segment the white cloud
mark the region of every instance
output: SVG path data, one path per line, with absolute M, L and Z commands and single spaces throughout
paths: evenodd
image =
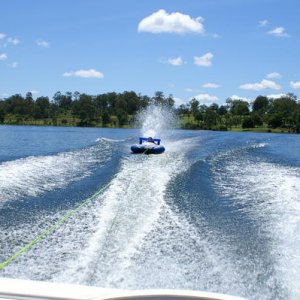
M 278 27 L 274 29 L 267 32 L 267 33 L 276 37 L 289 37 L 289 36 L 285 30 L 285 28 L 283 27 Z
M 104 74 L 94 69 L 91 69 L 87 70 L 80 70 L 76 71 L 66 72 L 62 75 L 65 77 L 73 77 L 90 78 L 103 78 L 104 76 Z
M 2 33 L 0 33 L 0 40 L 5 38 L 6 36 L 6 34 Z
M 189 88 L 185 88 L 185 91 L 189 93 L 195 93 L 193 94 L 198 93 L 202 93 L 206 92 L 202 90 L 204 89 L 194 88 L 187 87 Z
M 3 61 L 7 59 L 7 54 L 5 53 L 0 53 L 0 61 Z
M 48 42 L 44 40 L 37 40 L 36 43 L 39 47 L 46 48 L 48 48 L 50 46 L 49 42 Z
M 168 60 L 168 64 L 170 64 L 174 66 L 180 66 L 184 64 L 184 62 L 182 58 L 183 57 L 177 57 L 175 58 L 169 58 Z
M 36 95 L 40 93 L 39 92 L 35 90 L 31 90 L 33 91 L 30 91 L 32 95 Z
M 194 19 L 188 15 L 177 12 L 172 13 L 168 14 L 164 9 L 161 9 L 156 12 L 145 18 L 139 23 L 138 28 L 139 32 L 164 33 L 175 33 L 179 34 L 192 33 L 204 34 L 205 31 L 202 23 L 203 19 L 200 17 Z
M 204 55 L 200 57 L 196 56 L 194 58 L 194 64 L 198 65 L 199 66 L 210 67 L 212 65 L 212 61 L 213 55 L 211 52 L 209 52 Z
M 184 100 L 180 98 L 175 97 L 173 98 L 175 102 L 175 107 L 178 107 L 183 104 L 186 104 L 186 100 Z
M 219 100 L 219 98 L 215 96 L 207 94 L 199 94 L 193 97 L 194 98 L 200 102 L 200 103 L 205 104 L 211 104 Z
M 13 68 L 17 68 L 19 64 L 18 62 L 14 62 L 10 64 L 9 63 L 9 67 Z
M 274 82 L 274 81 L 263 79 L 261 82 L 257 83 L 248 83 L 241 85 L 240 86 L 241 89 L 250 90 L 260 91 L 261 90 L 270 88 L 268 89 L 271 89 L 280 90 L 281 88 L 282 87 Z
M 277 99 L 283 97 L 287 96 L 286 95 L 286 94 L 281 93 L 279 94 L 273 94 L 267 95 L 268 98 L 273 99 Z
M 20 40 L 17 38 L 13 38 L 9 37 L 8 39 L 7 37 L 7 42 L 11 44 L 16 45 L 20 43 Z
M 191 88 L 186 88 L 185 91 L 191 93 L 189 92 L 193 92 L 193 89 Z
M 249 104 L 252 100 L 245 97 L 243 97 L 236 95 L 232 95 L 230 98 L 230 99 L 235 100 L 242 100 L 248 102 Z
M 221 86 L 215 83 L 206 83 L 201 86 L 204 88 L 210 88 L 215 89 L 213 88 L 218 88 Z
M 282 77 L 281 74 L 280 74 L 277 72 L 273 72 L 266 75 L 268 76 L 265 76 L 269 79 L 281 78 Z
M 290 87 L 294 89 L 300 89 L 300 81 L 296 82 L 292 81 L 290 83 Z
M 263 21 L 259 21 L 259 27 L 264 27 L 268 25 L 269 24 L 268 20 L 261 20 Z

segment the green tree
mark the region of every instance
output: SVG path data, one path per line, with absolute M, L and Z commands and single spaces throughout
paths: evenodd
M 217 125 L 217 118 L 218 116 L 214 108 L 215 107 L 208 107 L 205 112 L 203 116 L 204 124 L 207 128 L 208 129 L 213 129 L 211 128 Z
M 222 116 L 226 114 L 228 111 L 226 106 L 225 105 L 221 105 L 218 110 L 218 114 Z
M 300 103 L 298 103 L 297 111 L 295 111 L 293 115 L 294 123 L 294 129 L 293 131 L 297 133 L 300 133 Z
M 269 100 L 266 96 L 261 96 L 261 95 L 257 97 L 256 98 L 252 104 L 252 108 L 253 112 L 258 112 L 256 113 L 262 114 L 266 113 L 269 109 L 270 105 L 270 101 Z
M 26 106 L 25 99 L 20 95 L 22 94 L 16 94 L 11 96 L 6 99 L 7 108 L 7 112 L 10 113 L 18 115 L 24 115 L 26 111 L 25 106 Z
M 37 119 L 44 118 L 48 118 L 49 116 L 49 112 L 50 104 L 49 99 L 50 98 L 41 96 L 36 99 L 34 109 L 34 118 Z
M 1 100 L 0 101 L 0 123 L 2 123 L 3 125 L 5 118 L 5 113 L 6 115 L 5 108 L 5 102 Z
M 178 116 L 179 115 L 184 115 L 189 113 L 189 105 L 187 104 L 181 104 L 177 109 Z
M 297 107 L 297 103 L 295 99 L 294 98 L 287 95 L 273 100 L 272 105 L 272 113 L 278 113 L 282 115 L 282 116 L 286 118 L 295 111 Z
M 196 98 L 192 98 L 189 102 L 190 105 L 190 109 L 193 116 L 195 116 L 199 111 L 199 104 L 200 104 L 198 100 Z
M 164 105 L 164 99 L 165 101 L 164 93 L 161 91 L 156 91 L 154 97 L 152 99 L 153 104 L 156 105 Z
M 66 94 L 62 96 L 60 101 L 59 106 L 61 108 L 65 111 L 70 110 L 72 107 L 72 93 L 70 92 L 66 92 Z
M 144 96 L 140 95 L 139 96 L 139 109 L 144 108 L 145 108 L 151 104 L 151 98 L 149 96 L 145 95 Z
M 109 92 L 111 93 L 107 93 L 106 96 L 107 101 L 108 105 L 108 111 L 110 115 L 116 115 L 116 105 L 118 96 L 117 93 L 113 92 Z
M 276 99 L 272 99 L 271 103 L 271 107 L 269 112 L 268 121 L 269 125 L 273 127 L 285 127 L 290 128 L 295 126 L 295 120 L 293 117 L 293 113 L 298 110 L 297 109 L 298 106 L 297 101 L 297 97 L 293 94 L 288 94 L 286 95 Z
M 239 100 L 233 100 L 232 103 L 232 105 L 230 109 L 230 112 L 234 115 L 238 116 L 245 115 L 249 114 L 249 103 L 247 101 Z
M 175 101 L 172 94 L 170 94 L 165 100 L 165 105 L 170 108 L 173 108 L 175 103 Z
M 267 121 L 269 126 L 273 128 L 277 128 L 282 126 L 283 124 L 283 119 L 281 114 L 275 113 L 273 114 L 268 117 L 268 121 Z
M 139 102 L 139 98 L 137 94 L 133 91 L 125 91 L 121 96 L 125 102 L 126 103 L 127 113 L 127 114 L 132 115 L 136 114 L 140 107 Z
M 117 116 L 119 126 L 123 126 L 123 125 L 127 124 L 128 120 L 128 116 L 126 112 L 124 110 L 120 109 L 117 112 L 116 116 Z
M 216 113 L 218 113 L 219 109 L 219 108 L 218 104 L 214 103 L 212 103 L 209 107 L 210 109 Z
M 59 109 L 58 105 L 57 105 L 54 103 L 50 103 L 49 111 L 48 115 L 49 117 L 55 119 L 55 121 L 58 117 L 60 113 L 60 109 Z
M 58 91 L 54 94 L 53 99 L 54 103 L 58 105 L 58 107 L 61 100 L 62 95 L 60 91 Z
M 72 108 L 72 93 L 70 92 L 66 92 L 66 94 L 64 95 L 59 91 L 55 93 L 53 97 L 54 103 L 64 111 L 66 111 Z
M 251 118 L 253 122 L 254 126 L 262 126 L 263 124 L 263 120 L 261 116 L 258 112 L 252 112 L 251 114 Z
M 81 94 L 79 100 L 75 101 L 73 105 L 73 111 L 74 115 L 78 116 L 80 120 L 79 124 L 77 125 L 82 126 L 91 126 L 93 121 L 95 117 L 95 107 L 92 100 L 92 96 L 85 94 Z
M 243 120 L 242 124 L 242 128 L 244 129 L 249 128 L 254 128 L 254 123 L 251 117 L 245 117 Z
M 106 125 L 109 124 L 111 120 L 110 121 L 110 116 L 108 112 L 105 110 L 102 114 L 102 126 L 104 127 L 108 126 Z

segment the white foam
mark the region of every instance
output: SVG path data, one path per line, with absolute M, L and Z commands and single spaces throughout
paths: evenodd
M 79 180 L 91 174 L 91 169 L 94 165 L 103 163 L 111 158 L 110 150 L 108 145 L 103 144 L 101 147 L 101 156 L 96 147 L 97 146 L 77 151 L 61 153 L 56 155 L 40 156 L 32 156 L 12 161 L 8 161 L 0 164 L 0 207 L 7 201 L 18 199 L 24 197 L 34 197 L 55 189 L 61 188 L 74 181 Z
M 102 137 L 97 139 L 96 138 L 96 142 L 106 141 L 109 142 L 123 142 L 126 140 L 124 139 L 113 139 Z
M 175 160 L 174 156 L 164 154 L 159 156 L 133 156 L 128 159 L 124 160 L 121 169 L 109 188 L 101 198 L 102 204 L 95 213 L 99 222 L 90 240 L 88 241 L 87 246 L 81 253 L 78 259 L 70 264 L 70 268 L 60 278 L 77 282 L 89 284 L 92 282 L 100 282 L 106 286 L 113 286 L 124 279 L 124 273 L 130 266 L 134 255 L 146 236 L 157 222 L 160 217 L 161 210 L 165 205 L 165 192 L 167 185 L 173 177 L 185 168 L 184 158 L 179 154 Z
M 167 189 L 173 178 L 188 168 L 190 164 L 185 158 L 191 144 L 177 141 L 165 144 L 168 150 L 163 154 L 155 156 L 134 155 L 124 158 L 120 169 L 107 191 L 98 197 L 97 201 L 91 203 L 56 231 L 31 248 L 5 269 L 5 276 L 32 279 L 85 284 L 106 287 L 131 288 L 181 288 L 198 289 L 237 294 L 243 291 L 238 280 L 241 272 L 230 255 L 230 247 L 208 228 L 202 219 L 200 228 L 196 228 L 168 200 Z M 58 218 L 65 213 L 61 212 L 52 217 Z M 24 235 L 24 231 L 20 230 L 19 234 Z M 51 224 L 51 217 L 46 223 Z M 33 235 L 29 234 L 29 240 Z
M 209 229 L 203 220 L 200 229 L 195 228 L 172 204 L 167 202 L 166 189 L 171 180 L 189 167 L 189 163 L 183 158 L 188 149 L 180 148 L 180 142 L 168 143 L 168 148 L 175 150 L 158 156 L 133 156 L 123 161 L 123 165 L 107 191 L 99 199 L 99 203 L 89 210 L 89 214 L 93 214 L 98 223 L 93 222 L 94 226 L 86 239 L 83 248 L 68 260 L 64 261 L 60 271 L 53 277 L 54 281 L 95 285 L 104 287 L 133 288 L 182 288 L 207 290 L 235 294 L 240 294 L 244 292 L 239 276 L 242 272 L 236 264 L 229 246 L 214 232 Z
M 195 227 L 187 220 L 185 215 L 181 213 L 173 206 L 165 206 L 156 225 L 145 239 L 144 243 L 141 247 L 135 258 L 135 265 L 130 276 L 126 275 L 129 279 L 126 283 L 130 288 L 134 288 L 138 286 L 144 288 L 170 288 L 193 289 L 228 292 L 232 294 L 237 294 L 241 289 L 239 285 L 239 281 L 231 275 L 238 273 L 238 268 L 231 259 L 227 259 L 230 255 L 230 248 L 219 238 L 217 233 L 212 231 L 208 231 L 204 220 L 199 216 L 198 221 L 202 224 L 200 229 Z
M 226 178 L 220 173 L 216 173 L 217 178 L 216 180 L 222 193 L 235 201 L 236 205 L 240 205 L 239 209 L 251 216 L 252 219 L 260 223 L 265 234 L 267 233 L 271 241 L 271 254 L 275 264 L 275 273 L 272 280 L 276 280 L 277 276 L 279 282 L 283 282 L 288 292 L 291 299 L 300 299 L 300 288 L 299 284 L 300 280 L 300 207 L 300 174 L 299 169 L 265 162 L 253 162 L 246 159 L 242 162 L 229 161 L 224 168 L 224 174 L 226 174 Z

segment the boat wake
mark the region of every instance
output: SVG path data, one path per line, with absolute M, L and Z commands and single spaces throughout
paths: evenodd
M 256 142 L 246 137 L 234 143 L 235 136 L 218 133 L 199 134 L 190 132 L 179 140 L 175 139 L 171 130 L 164 130 L 162 126 L 153 126 L 163 116 L 153 109 L 154 123 L 147 113 L 139 136 L 148 135 L 161 137 L 167 150 L 159 155 L 132 155 L 127 146 L 122 148 L 112 172 L 110 163 L 115 159 L 114 150 L 121 144 L 105 139 L 99 139 L 98 144 L 87 149 L 57 154 L 53 156 L 30 157 L 0 164 L 0 174 L 18 174 L 17 170 L 28 170 L 15 183 L 10 179 L 0 183 L 10 198 L 1 197 L 3 203 L 13 203 L 15 199 L 48 193 L 60 187 L 70 192 L 66 185 L 78 182 L 85 190 L 88 176 L 97 164 L 97 171 L 90 181 L 97 181 L 89 191 L 90 200 L 60 226 L 12 261 L 2 271 L 2 276 L 16 278 L 80 284 L 109 288 L 142 289 L 160 288 L 201 290 L 242 296 L 251 299 L 298 299 L 300 294 L 298 269 L 300 261 L 299 245 L 300 241 L 299 219 L 300 215 L 299 198 L 299 168 L 276 162 L 270 151 L 272 140 L 258 138 Z M 39 234 L 48 230 L 51 225 L 65 217 L 74 207 L 74 202 L 72 208 L 66 206 L 50 212 L 42 208 L 31 221 L 11 224 L 7 227 L 4 220 L 1 225 L 2 241 L 0 259 L 4 261 L 34 239 Z M 43 186 L 49 182 L 54 183 L 47 189 Z
M 77 151 L 65 152 L 54 155 L 42 156 L 32 156 L 12 161 L 3 162 L 0 166 L 0 208 L 8 201 L 29 197 L 36 197 L 56 189 L 60 189 L 75 181 L 78 181 L 90 175 L 93 168 L 103 165 L 111 159 L 112 153 L 112 149 L 108 143 L 102 143 L 89 148 L 83 149 Z
M 240 162 L 230 161 L 222 166 L 223 172 L 216 172 L 218 187 L 221 194 L 231 200 L 240 213 L 248 216 L 250 222 L 258 224 L 260 236 L 266 236 L 269 243 L 263 248 L 263 244 L 258 245 L 255 255 L 257 255 L 256 264 L 248 265 L 254 258 L 243 262 L 246 269 L 251 270 L 252 275 L 261 276 L 261 269 L 267 268 L 261 264 L 268 262 L 272 265 L 271 274 L 268 284 L 273 290 L 287 298 L 298 299 L 300 295 L 299 283 L 300 277 L 298 270 L 300 269 L 300 252 L 299 248 L 300 240 L 300 207 L 299 202 L 300 188 L 298 183 L 300 179 L 300 173 L 298 168 L 291 167 L 258 160 L 254 161 L 249 157 Z M 259 261 L 259 252 L 264 253 L 264 261 Z M 252 245 L 258 244 L 259 237 L 255 240 Z
M 158 157 L 148 156 L 129 156 L 123 159 L 119 170 L 104 193 L 98 196 L 55 232 L 24 253 L 21 259 L 7 266 L 4 271 L 7 276 L 22 278 L 49 280 L 103 286 L 118 286 L 123 280 L 126 286 L 128 281 L 123 279 L 125 275 L 134 263 L 135 257 L 146 237 L 153 229 L 161 217 L 162 212 L 167 205 L 165 201 L 165 195 L 167 186 L 174 177 L 185 169 L 187 165 L 184 156 L 172 151 L 172 146 L 169 152 Z M 31 265 L 34 271 L 30 275 L 26 270 L 27 265 Z M 60 217 L 64 212 L 58 212 L 56 218 Z M 174 148 L 178 149 L 179 144 Z

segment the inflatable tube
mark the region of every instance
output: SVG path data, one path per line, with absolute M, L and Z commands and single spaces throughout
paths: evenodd
M 140 154 L 160 154 L 164 152 L 165 151 L 165 147 L 162 145 L 160 145 L 160 139 L 145 138 L 141 137 L 139 139 L 139 144 L 136 144 L 131 146 L 131 150 L 133 153 Z

